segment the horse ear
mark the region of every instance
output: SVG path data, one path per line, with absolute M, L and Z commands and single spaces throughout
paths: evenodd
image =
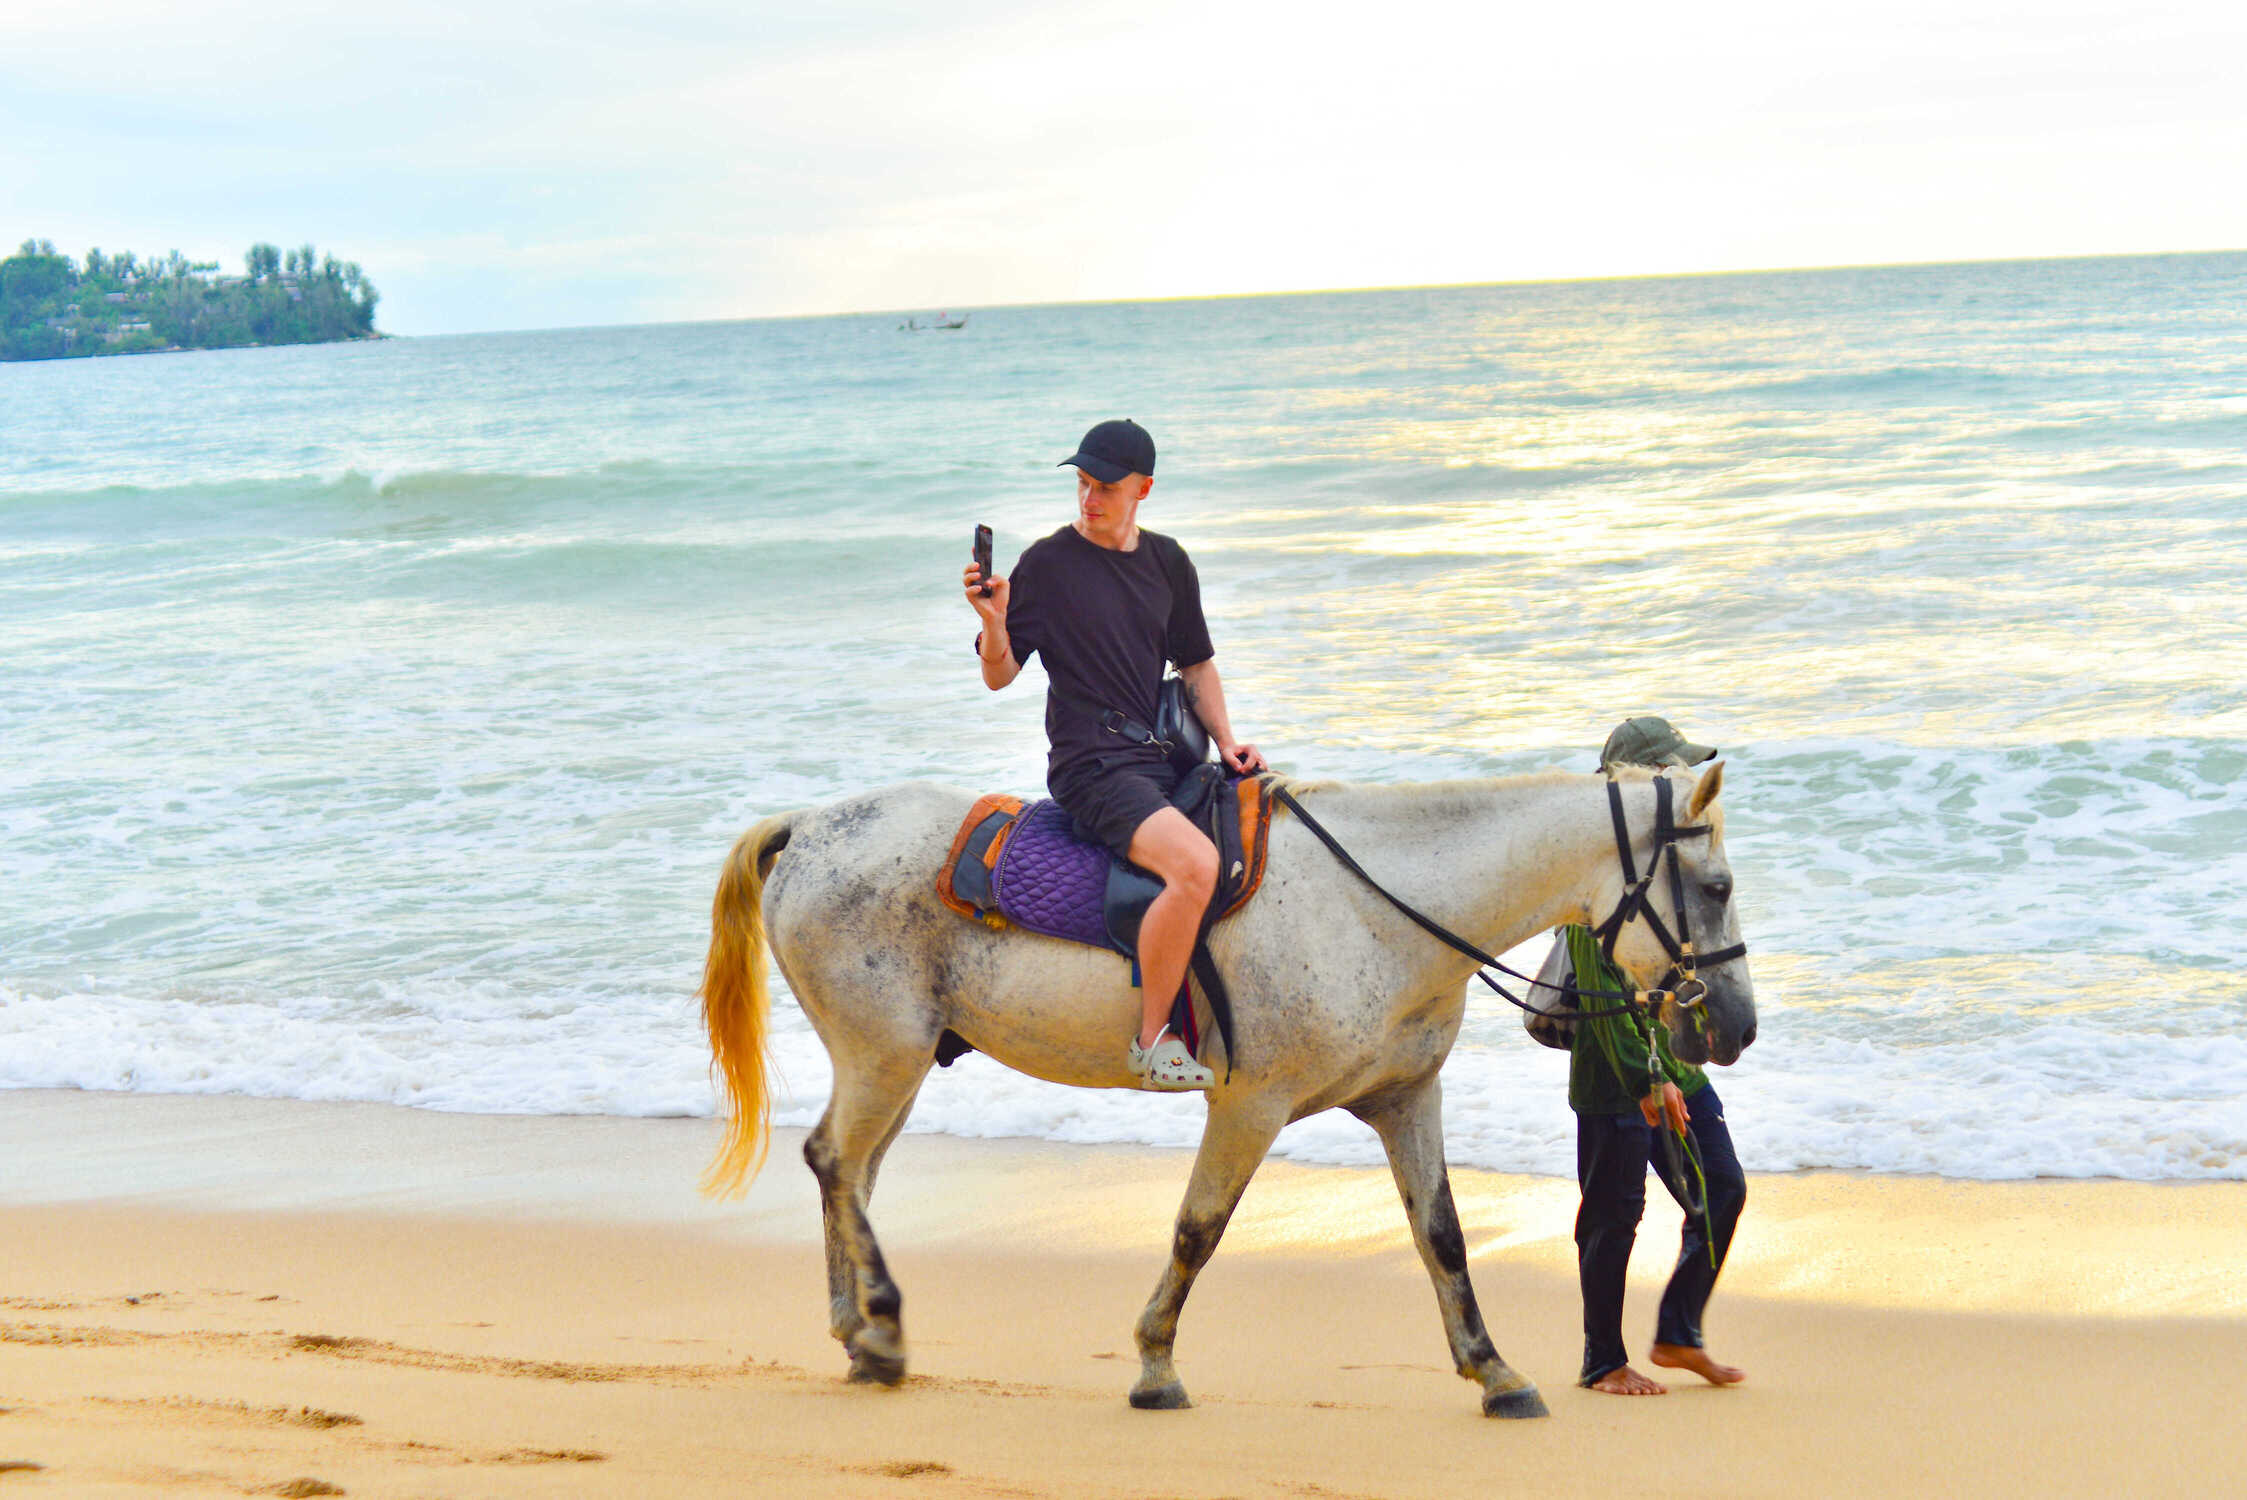
M 1698 781 L 1688 803 L 1686 815 L 1688 819 L 1697 819 L 1717 798 L 1721 791 L 1723 762 L 1717 760 Z

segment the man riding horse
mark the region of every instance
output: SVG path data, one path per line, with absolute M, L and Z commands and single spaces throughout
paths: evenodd
M 1207 953 L 1228 984 L 1253 999 L 1218 1034 L 1226 1075 L 1215 1087 L 1180 1040 L 1162 1033 L 1214 885 L 1210 847 L 1162 795 L 1172 778 L 1153 733 L 1129 731 L 1160 717 L 1162 659 L 1176 661 L 1232 771 L 1260 771 L 1264 758 L 1232 735 L 1190 566 L 1178 544 L 1136 526 L 1155 451 L 1136 424 L 1102 423 L 1069 461 L 1080 471 L 1078 521 L 1029 548 L 1010 580 L 963 577 L 985 626 L 980 648 L 986 684 L 1001 687 L 1036 653 L 1051 677 L 1052 791 L 1101 841 L 1169 882 L 1141 930 L 1142 988 L 1112 942 L 988 920 L 952 883 L 993 799 L 935 782 L 906 783 L 764 817 L 738 837 L 720 869 L 700 996 L 728 1117 L 705 1186 L 734 1194 L 760 1166 L 771 1137 L 766 951 L 831 1059 L 831 1097 L 802 1149 L 821 1191 L 831 1332 L 849 1353 L 850 1379 L 895 1384 L 907 1375 L 902 1295 L 869 1216 L 876 1176 L 949 1040 L 1047 1083 L 1079 1087 L 1204 1087 L 1208 1114 L 1159 1279 L 1133 1330 L 1140 1366 L 1129 1404 L 1161 1411 L 1192 1405 L 1174 1358 L 1180 1313 L 1256 1170 L 1288 1122 L 1343 1108 L 1376 1132 L 1433 1288 L 1453 1369 L 1477 1386 L 1485 1415 L 1518 1419 L 1547 1413 L 1535 1383 L 1500 1357 L 1482 1318 L 1444 1159 L 1441 1072 L 1464 1021 L 1467 982 L 1515 942 L 1569 923 L 1594 927 L 1626 984 L 1581 997 L 1666 1030 L 1680 1060 L 1731 1064 L 1755 1038 L 1756 1013 L 1723 842 L 1722 765 L 1674 778 L 1644 768 L 1383 786 L 1266 780 L 1273 802 L 1257 896 L 1208 928 Z M 1112 1037 L 1137 1022 L 1136 1045 L 1117 1052 Z M 1675 967 L 1676 988 L 1647 989 Z M 984 848 L 1003 864 L 1014 842 Z
M 1138 958 L 1143 979 L 1141 1028 L 1129 1048 L 1130 1069 L 1146 1089 L 1209 1090 L 1216 1079 L 1167 1025 L 1217 880 L 1218 856 L 1212 841 L 1169 801 L 1179 776 L 1145 727 L 1156 723 L 1165 662 L 1176 664 L 1192 709 L 1215 741 L 1228 771 L 1246 775 L 1267 768 L 1256 747 L 1234 737 L 1204 617 L 1197 572 L 1177 540 L 1138 526 L 1137 515 L 1153 484 L 1156 448 L 1146 429 L 1127 419 L 1099 422 L 1060 466 L 1077 469 L 1077 518 L 1024 550 L 1011 576 L 986 578 L 973 562 L 962 573 L 966 596 L 984 624 L 976 645 L 984 683 L 994 691 L 1009 685 L 1032 656 L 1042 656 L 1049 681 L 1045 719 L 1049 739 L 1048 788 L 1084 838 L 1099 842 L 1164 883 L 1138 929 Z

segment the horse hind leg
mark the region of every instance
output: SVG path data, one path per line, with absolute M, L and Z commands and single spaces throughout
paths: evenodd
M 820 1185 L 828 1262 L 831 1331 L 851 1354 L 850 1380 L 894 1385 L 903 1379 L 906 1367 L 901 1293 L 888 1270 L 866 1211 L 879 1161 L 903 1125 L 930 1063 L 929 1055 L 885 1058 L 879 1066 L 849 1065 L 837 1058 L 834 1094 L 821 1121 L 805 1140 L 804 1156 Z
M 829 1294 L 831 1336 L 848 1348 L 852 1338 L 866 1323 L 859 1307 L 855 1269 L 843 1234 L 843 1217 L 823 1187 L 821 1199 Z M 866 1161 L 862 1197 L 870 1204 L 881 1162 L 908 1120 L 919 1090 L 917 1085 L 891 1122 L 888 1131 Z M 820 1172 L 818 1161 L 827 1159 L 828 1151 L 824 1147 L 815 1161 L 812 1141 L 807 1139 L 804 1153 L 816 1176 Z M 821 1128 L 828 1128 L 828 1117 L 822 1117 Z
M 1499 1355 L 1486 1330 L 1470 1280 L 1465 1246 L 1444 1160 L 1440 1084 L 1433 1076 L 1413 1088 L 1351 1107 L 1351 1112 L 1377 1131 L 1384 1145 L 1420 1254 L 1431 1276 L 1457 1372 L 1482 1386 L 1482 1410 L 1486 1416 L 1517 1418 L 1545 1416 L 1549 1412 L 1534 1383 L 1511 1368 Z
M 1214 1101 L 1188 1188 L 1177 1218 L 1171 1260 L 1137 1323 L 1136 1336 L 1143 1371 L 1128 1397 L 1132 1407 L 1143 1409 L 1184 1409 L 1192 1404 L 1174 1366 L 1173 1354 L 1179 1317 L 1196 1276 L 1211 1256 L 1247 1184 L 1262 1161 L 1283 1122 L 1278 1114 L 1253 1105 L 1227 1106 L 1224 1100 Z

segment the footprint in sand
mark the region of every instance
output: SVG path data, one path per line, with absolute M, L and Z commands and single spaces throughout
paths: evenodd
M 254 1407 L 243 1401 L 213 1400 L 189 1397 L 135 1398 L 97 1396 L 85 1398 L 100 1405 L 184 1413 L 206 1422 L 275 1426 L 290 1426 L 324 1430 L 365 1425 L 359 1416 L 302 1405 L 296 1406 Z
M 897 1460 L 879 1464 L 855 1466 L 846 1466 L 848 1472 L 866 1473 L 901 1479 L 930 1475 L 947 1475 L 954 1472 L 952 1466 L 943 1462 L 922 1460 Z
M 1444 1374 L 1449 1373 L 1428 1365 L 1413 1363 L 1390 1362 L 1386 1363 L 1366 1363 L 1342 1364 L 1338 1368 L 1345 1371 L 1384 1370 L 1394 1370 L 1430 1374 Z
M 371 1346 L 372 1341 L 362 1337 L 340 1336 L 321 1334 L 296 1334 L 290 1341 L 291 1347 L 301 1350 L 352 1350 Z

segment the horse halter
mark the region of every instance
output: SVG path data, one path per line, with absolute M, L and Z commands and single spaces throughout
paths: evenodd
M 1638 875 L 1619 783 L 1612 768 L 1603 768 L 1607 781 L 1607 794 L 1625 889 L 1614 911 L 1593 929 L 1604 958 L 1614 965 L 1614 949 L 1623 927 L 1641 915 L 1671 960 L 1677 986 L 1670 992 L 1681 1009 L 1694 1012 L 1702 1007 L 1709 991 L 1695 970 L 1700 963 L 1716 966 L 1743 957 L 1748 950 L 1744 941 L 1709 953 L 1697 954 L 1692 937 L 1683 870 L 1676 846 L 1686 839 L 1710 835 L 1710 824 L 1679 826 L 1672 815 L 1673 785 L 1663 770 L 1657 769 L 1652 777 L 1657 803 L 1652 855 L 1645 876 Z M 1673 935 L 1647 897 L 1668 855 L 1669 885 L 1679 932 Z M 1658 990 L 1646 992 L 1651 997 L 1663 993 Z

